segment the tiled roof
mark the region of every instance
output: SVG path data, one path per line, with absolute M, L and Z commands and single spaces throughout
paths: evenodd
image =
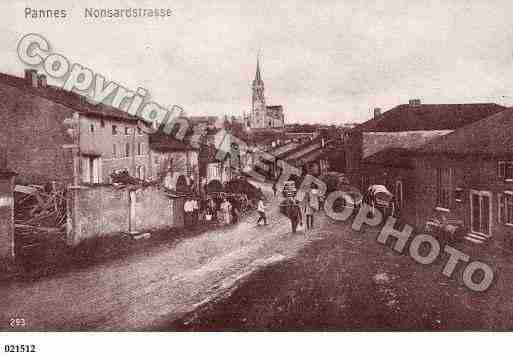
M 513 156 L 513 107 L 488 117 L 480 121 L 472 123 L 453 132 L 447 135 L 440 137 L 417 149 L 416 152 L 429 154 L 434 153 L 461 155 L 482 155 L 495 157 L 508 156 Z
M 474 104 L 441 104 L 399 105 L 384 113 L 377 117 L 355 127 L 354 131 L 371 132 L 391 132 L 425 130 L 435 130 L 454 129 L 459 128 L 492 115 L 505 109 L 505 107 L 491 103 L 476 103 Z
M 175 137 L 176 131 L 172 131 L 172 132 L 168 134 L 163 131 L 165 126 L 161 126 L 158 131 L 150 135 L 149 138 L 150 147 L 155 150 L 167 152 L 180 151 L 198 151 L 197 148 L 192 147 L 191 143 L 191 139 L 193 135 L 193 130 L 189 128 L 183 140 L 180 140 Z
M 328 154 L 332 151 L 332 149 L 324 148 L 317 148 L 310 152 L 293 161 L 292 162 L 291 164 L 296 166 L 298 167 L 321 158 L 326 158 Z
M 362 162 L 365 165 L 377 165 L 394 167 L 405 168 L 413 168 L 412 158 L 412 154 L 411 150 L 403 148 L 387 148 L 365 158 Z
M 73 92 L 63 90 L 57 87 L 49 85 L 42 87 L 34 87 L 27 83 L 26 79 L 2 73 L 0 73 L 0 82 L 4 83 L 10 86 L 15 87 L 25 92 L 44 98 L 53 102 L 61 104 L 74 110 L 82 114 L 87 115 L 101 117 L 107 117 L 125 121 L 135 121 L 137 120 L 144 121 L 143 119 L 129 114 L 128 113 L 108 105 L 100 104 L 94 104 L 87 101 L 86 97 L 80 95 Z
M 154 135 L 150 135 L 150 147 L 155 150 L 167 152 L 180 151 L 199 151 L 199 149 L 193 148 L 190 144 L 188 137 L 182 141 L 177 139 L 172 135 L 163 135 L 159 136 Z
M 271 155 L 274 156 L 276 156 L 275 157 L 280 155 L 297 147 L 301 146 L 301 143 L 293 142 L 289 142 L 289 143 L 273 148 L 267 152 Z
M 290 160 L 295 160 L 307 155 L 309 153 L 319 148 L 321 148 L 316 146 L 321 146 L 322 142 L 322 139 L 323 138 L 319 137 L 315 139 L 314 140 L 303 143 L 301 145 L 294 148 L 276 157 L 289 161 Z M 314 146 L 314 148 L 306 153 L 299 156 L 297 154 L 311 146 Z
M 283 139 L 286 137 L 279 131 L 268 129 L 252 129 L 249 134 L 250 142 L 255 145 L 262 144 L 269 144 L 278 139 Z

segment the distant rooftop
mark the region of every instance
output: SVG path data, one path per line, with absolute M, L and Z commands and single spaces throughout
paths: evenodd
M 513 156 L 513 108 L 509 108 L 505 110 L 456 130 L 451 133 L 436 139 L 417 149 L 416 152 L 429 154 L 434 153 L 454 155 L 472 155 L 497 157 L 506 156 L 510 157 Z
M 419 99 L 409 104 L 403 104 L 395 107 L 375 117 L 355 127 L 354 130 L 364 132 L 395 132 L 404 131 L 433 130 L 456 129 L 485 118 L 496 113 L 503 111 L 505 107 L 492 103 L 452 104 L 420 104 Z

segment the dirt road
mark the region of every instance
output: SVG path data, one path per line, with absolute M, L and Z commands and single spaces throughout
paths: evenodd
M 226 297 L 253 272 L 269 264 L 293 257 L 312 237 L 301 234 L 291 235 L 288 220 L 278 212 L 277 198 L 269 206 L 270 225 L 266 226 L 255 226 L 256 215 L 251 215 L 235 226 L 224 227 L 170 244 L 150 249 L 143 253 L 42 279 L 32 282 L 16 282 L 0 287 L 0 328 L 8 331 L 11 318 L 25 318 L 26 330 L 127 330 L 151 328 L 179 317 L 212 300 Z

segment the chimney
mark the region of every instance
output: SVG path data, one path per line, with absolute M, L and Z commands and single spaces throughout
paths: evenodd
M 409 101 L 409 105 L 412 106 L 420 106 L 421 104 L 421 100 L 419 99 L 410 99 Z
M 42 74 L 41 74 L 37 76 L 37 86 L 42 88 L 47 87 L 47 79 L 46 75 Z
M 37 70 L 33 69 L 26 69 L 25 72 L 25 78 L 27 85 L 34 87 L 37 87 L 37 78 L 38 78 L 37 74 Z
M 374 119 L 375 119 L 381 116 L 381 108 L 374 108 Z

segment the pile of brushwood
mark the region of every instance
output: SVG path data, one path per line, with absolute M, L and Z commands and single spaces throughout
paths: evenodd
M 16 185 L 14 195 L 14 218 L 16 233 L 19 235 L 23 235 L 43 233 L 63 233 L 67 220 L 66 191 L 65 187 L 61 187 L 49 184 L 47 185 Z

